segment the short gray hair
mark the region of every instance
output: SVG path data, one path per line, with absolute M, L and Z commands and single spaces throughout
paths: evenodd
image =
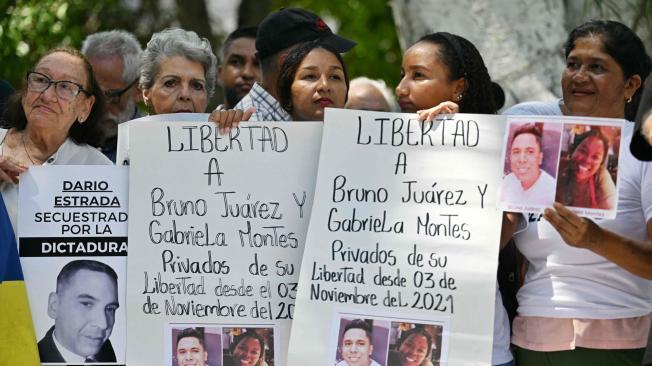
M 120 30 L 111 30 L 113 31 L 100 32 L 89 35 L 83 42 L 81 52 L 89 59 L 111 57 L 116 55 L 121 56 L 124 64 L 124 69 L 122 75 L 122 81 L 126 83 L 132 83 L 135 79 L 139 77 L 140 58 L 142 53 L 142 49 L 140 44 L 134 35 L 126 31 Z
M 200 38 L 194 31 L 188 31 L 178 28 L 170 28 L 154 34 L 148 43 L 141 59 L 139 87 L 143 90 L 151 88 L 159 72 L 162 61 L 175 56 L 182 56 L 193 61 L 198 62 L 203 65 L 206 82 L 206 87 L 209 97 L 213 95 L 215 87 L 217 59 L 213 52 L 209 41 L 205 38 Z
M 392 92 L 383 80 L 377 79 L 371 79 L 363 76 L 352 79 L 350 82 L 349 90 L 358 85 L 369 85 L 378 89 L 383 96 L 389 108 L 389 112 L 395 112 L 399 111 L 398 105 L 395 98 Z

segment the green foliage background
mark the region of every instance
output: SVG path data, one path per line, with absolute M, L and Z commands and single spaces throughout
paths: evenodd
M 201 17 L 196 14 L 205 14 L 205 6 L 201 0 L 176 0 L 176 10 L 172 11 L 160 8 L 158 0 L 141 0 L 138 9 L 125 8 L 122 0 L 0 0 L 0 77 L 8 81 L 17 89 L 22 85 L 25 74 L 48 49 L 63 45 L 79 48 L 84 38 L 94 32 L 113 29 L 125 29 L 135 34 L 144 46 L 153 33 L 173 25 L 196 31 L 199 35 L 210 38 L 216 53 L 225 34 L 211 34 L 207 16 Z M 267 0 L 243 0 L 241 6 L 240 23 L 257 23 L 268 13 L 281 7 L 300 6 L 318 13 L 343 36 L 356 40 L 359 44 L 345 58 L 351 77 L 362 75 L 386 80 L 389 85 L 396 85 L 399 77 L 399 66 L 401 55 L 391 12 L 386 0 L 333 0 L 329 1 L 303 0 L 299 1 Z M 257 11 L 244 11 L 248 19 L 242 15 L 244 8 L 253 8 Z M 218 95 L 214 98 L 218 101 L 222 97 Z
M 331 19 L 335 20 L 338 34 L 358 42 L 357 46 L 344 57 L 351 78 L 358 76 L 383 79 L 392 87 L 396 86 L 400 78 L 400 66 L 402 54 L 400 48 L 391 10 L 388 0 L 332 0 L 328 1 L 316 0 L 286 1 L 276 0 L 272 2 L 277 9 L 282 6 L 297 6 L 312 10 L 324 17 L 326 22 L 332 25 L 333 21 Z

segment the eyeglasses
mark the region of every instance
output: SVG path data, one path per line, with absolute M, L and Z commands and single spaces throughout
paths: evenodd
M 104 94 L 106 98 L 108 103 L 115 104 L 119 104 L 121 99 L 122 95 L 132 87 L 138 81 L 138 77 L 135 80 L 126 87 L 124 89 L 118 90 L 111 89 L 104 91 Z
M 78 94 L 82 92 L 88 96 L 92 94 L 84 89 L 82 85 L 71 81 L 63 80 L 51 80 L 48 76 L 38 72 L 31 71 L 27 73 L 27 80 L 28 90 L 41 93 L 44 92 L 53 84 L 55 89 L 56 95 L 60 98 L 66 100 L 73 100 Z

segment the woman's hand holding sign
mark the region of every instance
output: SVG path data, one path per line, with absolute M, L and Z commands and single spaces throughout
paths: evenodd
M 652 279 L 652 242 L 650 238 L 652 231 L 652 220 L 647 221 L 648 241 L 643 242 L 627 238 L 602 228 L 590 220 L 577 215 L 558 202 L 554 202 L 553 209 L 547 208 L 544 213 L 544 217 L 560 234 L 565 242 L 572 246 L 591 250 L 595 253 L 602 256 L 628 271 L 643 278 Z
M 553 204 L 554 210 L 549 208 L 544 211 L 544 216 L 550 223 L 560 234 L 566 243 L 572 246 L 592 250 L 602 243 L 604 230 L 590 220 L 579 216 L 568 209 L 560 203 L 556 202 Z

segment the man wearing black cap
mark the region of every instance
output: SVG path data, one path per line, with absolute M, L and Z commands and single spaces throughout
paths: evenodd
M 232 123 L 243 119 L 251 121 L 290 121 L 291 117 L 282 107 L 277 98 L 277 83 L 280 66 L 293 46 L 318 39 L 336 51 L 342 53 L 349 51 L 356 43 L 333 33 L 323 20 L 313 13 L 297 8 L 284 8 L 267 16 L 259 25 L 255 44 L 262 71 L 262 84 L 255 83 L 249 93 L 240 100 L 235 109 L 241 111 L 246 111 L 243 117 L 242 112 L 226 111 L 212 113 L 209 120 L 217 121 L 221 128 L 230 128 Z M 251 113 L 250 119 L 246 117 Z M 221 123 L 226 119 L 226 123 Z M 222 113 L 221 117 L 218 113 Z

